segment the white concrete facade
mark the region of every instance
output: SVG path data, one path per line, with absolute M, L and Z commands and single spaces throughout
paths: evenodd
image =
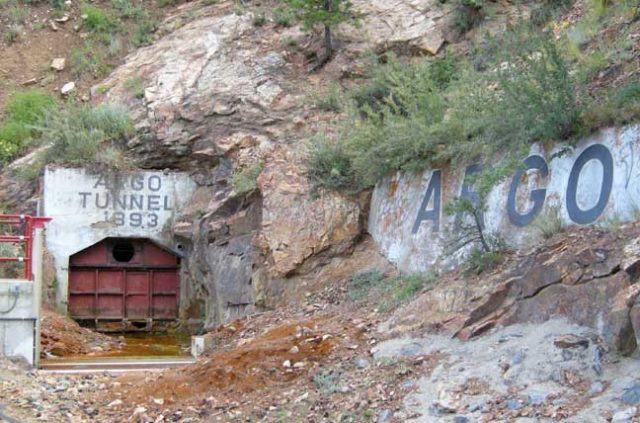
M 601 224 L 610 221 L 628 221 L 640 218 L 640 124 L 622 128 L 603 130 L 581 141 L 574 147 L 559 145 L 547 152 L 541 145 L 534 145 L 527 158 L 529 162 L 519 175 L 514 174 L 495 187 L 488 198 L 488 208 L 483 218 L 487 231 L 499 235 L 514 247 L 521 246 L 532 237 L 532 219 L 542 219 L 556 212 L 566 225 Z M 410 273 L 425 273 L 437 265 L 453 264 L 461 258 L 447 251 L 454 218 L 444 213 L 445 204 L 462 193 L 467 165 L 452 169 L 428 170 L 418 174 L 398 173 L 387 178 L 376 186 L 372 198 L 368 229 L 386 257 L 402 271 Z
M 36 340 L 37 310 L 34 303 L 34 283 L 26 280 L 0 280 L 0 356 L 14 357 L 19 356 L 23 357 L 32 365 L 36 364 L 38 355 Z
M 84 169 L 47 167 L 45 171 L 43 215 L 54 219 L 47 225 L 46 247 L 54 259 L 57 283 L 56 303 L 62 311 L 66 311 L 68 291 L 68 261 L 70 256 L 108 237 L 139 237 L 152 239 L 172 249 L 171 226 L 196 189 L 196 184 L 186 173 L 154 171 L 116 172 L 92 172 Z

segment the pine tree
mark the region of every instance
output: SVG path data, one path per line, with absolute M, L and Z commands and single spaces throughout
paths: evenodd
M 349 0 L 284 0 L 287 5 L 294 11 L 301 21 L 305 29 L 309 30 L 319 24 L 324 25 L 324 31 L 325 57 L 320 61 L 319 66 L 330 60 L 334 53 L 331 29 L 341 23 L 351 19 L 351 9 L 352 5 Z

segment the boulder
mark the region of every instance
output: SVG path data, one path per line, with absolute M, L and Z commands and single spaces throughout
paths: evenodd
M 52 69 L 59 72 L 65 69 L 65 59 L 64 57 L 62 58 L 54 58 L 51 64 L 51 69 Z
M 437 54 L 445 42 L 443 32 L 448 11 L 442 3 L 436 0 L 353 0 L 353 7 L 357 15 L 361 18 L 360 25 L 356 26 L 344 24 L 338 29 L 338 37 L 350 42 L 346 47 L 353 50 L 361 50 L 372 48 L 377 51 L 385 51 L 389 49 L 399 48 L 405 51 L 413 49 L 419 52 L 433 55 Z
M 301 164 L 296 164 L 292 154 L 283 151 L 277 156 L 282 157 L 268 163 L 258 179 L 258 185 L 263 196 L 262 227 L 260 238 L 260 243 L 269 261 L 270 268 L 275 274 L 283 276 L 292 272 L 310 257 L 321 252 L 329 252 L 333 254 L 343 253 L 351 246 L 354 239 L 361 232 L 360 209 L 356 203 L 335 193 L 321 192 L 315 197 L 310 195 L 312 188 L 305 176 Z

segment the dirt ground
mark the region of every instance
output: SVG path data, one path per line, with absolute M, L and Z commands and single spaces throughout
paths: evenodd
M 75 98 L 85 101 L 89 99 L 91 86 L 107 75 L 89 72 L 85 72 L 80 75 L 74 75 L 72 71 L 71 56 L 74 49 L 81 49 L 89 35 L 82 27 L 83 20 L 80 8 L 81 2 L 73 1 L 60 13 L 55 13 L 47 1 L 23 2 L 0 4 L 0 73 L 0 114 L 4 109 L 5 102 L 13 93 L 29 89 L 40 88 L 55 95 L 66 82 L 75 82 L 76 86 Z M 134 28 L 137 22 L 131 19 L 121 19 L 122 30 L 112 36 L 112 43 L 105 57 L 105 70 L 113 69 L 122 62 L 125 56 L 136 49 L 123 34 L 129 29 Z M 141 6 L 160 23 L 176 11 L 176 6 L 160 7 L 157 1 L 133 0 L 133 4 Z M 60 71 L 50 69 L 53 58 L 66 58 L 65 70 Z M 92 4 L 113 14 L 109 1 L 92 1 Z M 6 42 L 5 34 L 11 30 L 17 31 L 19 37 L 13 42 Z
M 80 326 L 74 321 L 67 317 L 50 310 L 43 310 L 43 316 L 41 322 L 41 358 L 49 358 L 96 354 L 120 349 L 123 345 L 116 338 L 104 335 Z
M 195 411 L 194 421 L 335 422 L 357 422 L 374 421 L 379 414 L 399 411 L 401 398 L 412 389 L 411 383 L 402 384 L 413 376 L 429 373 L 437 361 L 437 355 L 378 363 L 371 361 L 370 350 L 378 341 L 378 335 L 373 332 L 376 323 L 385 316 L 362 304 L 357 308 L 346 299 L 343 304 L 328 307 L 324 310 L 304 311 L 305 307 L 282 309 L 239 320 L 220 327 L 210 335 L 215 348 L 195 364 L 185 368 L 167 371 L 158 376 L 148 375 L 144 380 L 133 374 L 116 379 L 119 389 L 106 391 L 106 396 L 101 395 L 103 403 L 117 403 L 106 411 L 108 418 L 131 417 L 138 409 L 140 421 L 154 421 L 161 415 L 166 416 L 178 409 L 187 413 Z M 403 422 L 400 414 L 386 422 Z M 338 285 L 332 290 L 341 291 Z

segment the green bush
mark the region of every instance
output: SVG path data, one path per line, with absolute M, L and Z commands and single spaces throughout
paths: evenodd
M 283 27 L 288 27 L 292 26 L 296 19 L 295 15 L 289 8 L 279 7 L 274 10 L 273 15 L 273 19 L 276 25 Z
M 70 58 L 70 68 L 71 72 L 75 77 L 79 78 L 88 73 L 89 73 L 96 77 L 104 76 L 113 68 L 107 61 L 105 50 L 90 40 L 86 40 L 82 48 L 76 48 L 71 51 Z
M 124 166 L 123 162 L 117 163 L 112 160 L 117 157 L 116 151 L 121 148 L 130 136 L 134 133 L 133 124 L 127 112 L 122 108 L 111 105 L 104 105 L 93 108 L 72 105 L 66 109 L 52 111 L 45 116 L 41 129 L 40 143 L 51 146 L 45 151 L 44 163 L 59 163 L 82 166 L 97 164 L 107 165 L 113 167 Z
M 16 5 L 11 7 L 9 11 L 9 18 L 13 24 L 21 24 L 25 22 L 29 18 L 30 14 L 28 9 L 22 6 Z
M 138 47 L 148 45 L 152 43 L 153 39 L 153 34 L 157 31 L 158 25 L 155 19 L 148 17 L 141 20 L 137 27 L 132 35 L 132 42 L 134 46 Z
M 620 87 L 615 93 L 614 96 L 614 103 L 616 107 L 623 108 L 632 105 L 636 105 L 640 104 L 640 83 L 638 82 L 632 81 Z
M 550 20 L 556 17 L 560 14 L 567 11 L 571 6 L 574 0 L 542 0 L 544 1 L 535 2 L 538 4 L 533 9 L 531 13 L 531 19 L 534 24 L 540 26 L 544 25 Z
M 357 188 L 357 182 L 354 174 L 351 157 L 345 150 L 344 146 L 339 143 L 333 143 L 321 137 L 313 143 L 312 152 L 307 163 L 308 175 L 315 187 L 333 190 L 345 189 L 352 190 Z
M 393 295 L 392 297 L 396 306 L 409 301 L 415 297 L 431 279 L 416 275 L 406 275 L 398 278 L 393 291 Z
M 467 257 L 464 266 L 464 273 L 467 275 L 479 275 L 487 271 L 494 269 L 502 260 L 502 253 L 498 251 L 491 251 L 487 252 L 480 248 L 473 248 Z
M 31 90 L 25 92 L 17 93 L 10 97 L 7 102 L 5 119 L 0 124 L 0 162 L 5 162 L 13 158 L 27 147 L 31 139 L 36 133 L 34 126 L 38 125 L 42 120 L 46 112 L 55 106 L 55 101 L 53 97 L 43 91 L 37 90 Z
M 24 147 L 32 132 L 24 125 L 17 122 L 8 121 L 0 126 L 0 163 L 7 162 L 16 156 Z
M 323 395 L 327 396 L 336 393 L 340 391 L 339 380 L 339 375 L 328 371 L 322 371 L 313 376 L 313 382 L 316 387 L 320 392 Z
M 351 189 L 371 186 L 384 176 L 398 169 L 412 170 L 417 162 L 428 167 L 432 152 L 424 148 L 425 136 L 433 125 L 442 120 L 444 115 L 444 104 L 430 75 L 430 62 L 424 62 L 411 66 L 404 65 L 392 56 L 375 74 L 370 85 L 353 93 L 354 103 L 347 108 L 348 118 L 339 128 L 338 140 L 336 144 L 320 139 L 313 143 L 309 173 L 318 186 Z
M 341 89 L 339 85 L 335 83 L 331 83 L 327 89 L 323 92 L 319 93 L 314 93 L 312 96 L 312 101 L 315 107 L 323 111 L 334 112 L 340 112 L 342 109 L 342 93 Z
M 47 110 L 51 109 L 56 103 L 53 97 L 43 91 L 36 89 L 15 94 L 9 98 L 6 107 L 6 112 L 9 119 L 28 125 L 33 125 L 40 121 L 45 114 Z
M 370 271 L 368 272 L 364 272 L 353 275 L 350 280 L 348 286 L 349 297 L 354 301 L 362 300 L 370 290 L 378 286 L 386 278 L 378 271 Z
M 144 98 L 145 91 L 144 90 L 144 80 L 140 77 L 133 77 L 128 79 L 124 81 L 123 87 L 136 98 L 140 99 Z
M 258 163 L 241 169 L 235 172 L 232 177 L 232 184 L 234 191 L 238 194 L 244 194 L 249 193 L 257 189 L 257 179 L 264 167 L 264 163 Z
M 257 27 L 261 27 L 265 25 L 267 21 L 265 14 L 261 11 L 257 11 L 253 16 L 252 22 L 253 26 Z
M 521 24 L 504 36 L 489 41 L 490 64 L 497 70 L 489 74 L 488 85 L 497 84 L 497 90 L 486 90 L 483 101 L 489 101 L 492 107 L 486 107 L 488 114 L 478 116 L 485 130 L 487 142 L 497 141 L 499 149 L 508 148 L 514 138 L 519 145 L 535 142 L 560 141 L 570 137 L 575 131 L 580 112 L 576 97 L 576 85 L 569 72 L 568 66 L 551 35 L 534 30 L 526 24 Z
M 65 0 L 49 0 L 49 4 L 53 9 L 58 10 L 63 10 L 65 7 Z
M 465 163 L 481 155 L 486 160 L 500 156 L 521 154 L 531 143 L 560 141 L 570 138 L 579 126 L 581 110 L 576 99 L 576 86 L 554 41 L 549 35 L 533 31 L 529 26 L 521 25 L 506 35 L 488 41 L 484 47 L 476 51 L 474 60 L 484 63 L 479 70 L 463 62 L 457 63 L 451 59 L 425 60 L 414 63 L 403 63 L 391 56 L 373 72 L 370 83 L 352 93 L 353 103 L 348 106 L 347 118 L 339 125 L 336 143 L 320 139 L 313 144 L 309 163 L 309 174 L 318 187 L 350 190 L 370 187 L 386 176 L 396 171 L 418 171 L 451 163 Z
M 19 32 L 16 27 L 12 26 L 10 26 L 6 31 L 3 36 L 3 39 L 6 44 L 10 45 L 17 41 L 18 40 L 20 35 Z
M 364 299 L 369 299 L 375 301 L 381 309 L 388 311 L 394 309 L 411 300 L 419 293 L 423 290 L 426 285 L 434 281 L 437 276 L 436 274 L 431 274 L 426 276 L 420 275 L 401 275 L 394 277 L 388 278 L 378 271 L 369 271 L 356 274 L 352 276 L 348 284 L 348 292 L 349 298 L 353 301 L 360 301 Z
M 88 4 L 83 4 L 81 7 L 81 12 L 85 17 L 83 24 L 89 31 L 99 33 L 109 33 L 117 29 L 117 23 L 111 16 L 101 9 L 95 6 Z
M 630 81 L 622 86 L 612 89 L 607 93 L 601 94 L 597 97 L 590 100 L 584 110 L 581 117 L 581 126 L 582 134 L 586 135 L 602 127 L 617 125 L 621 125 L 637 121 L 640 117 L 640 83 L 634 81 Z
M 127 19 L 142 19 L 147 17 L 146 11 L 141 7 L 137 6 L 130 1 L 132 0 L 111 0 L 112 7 L 116 9 L 121 17 Z
M 457 0 L 455 6 L 454 24 L 459 31 L 466 32 L 476 26 L 484 20 L 485 14 L 484 7 L 485 5 L 484 0 Z

